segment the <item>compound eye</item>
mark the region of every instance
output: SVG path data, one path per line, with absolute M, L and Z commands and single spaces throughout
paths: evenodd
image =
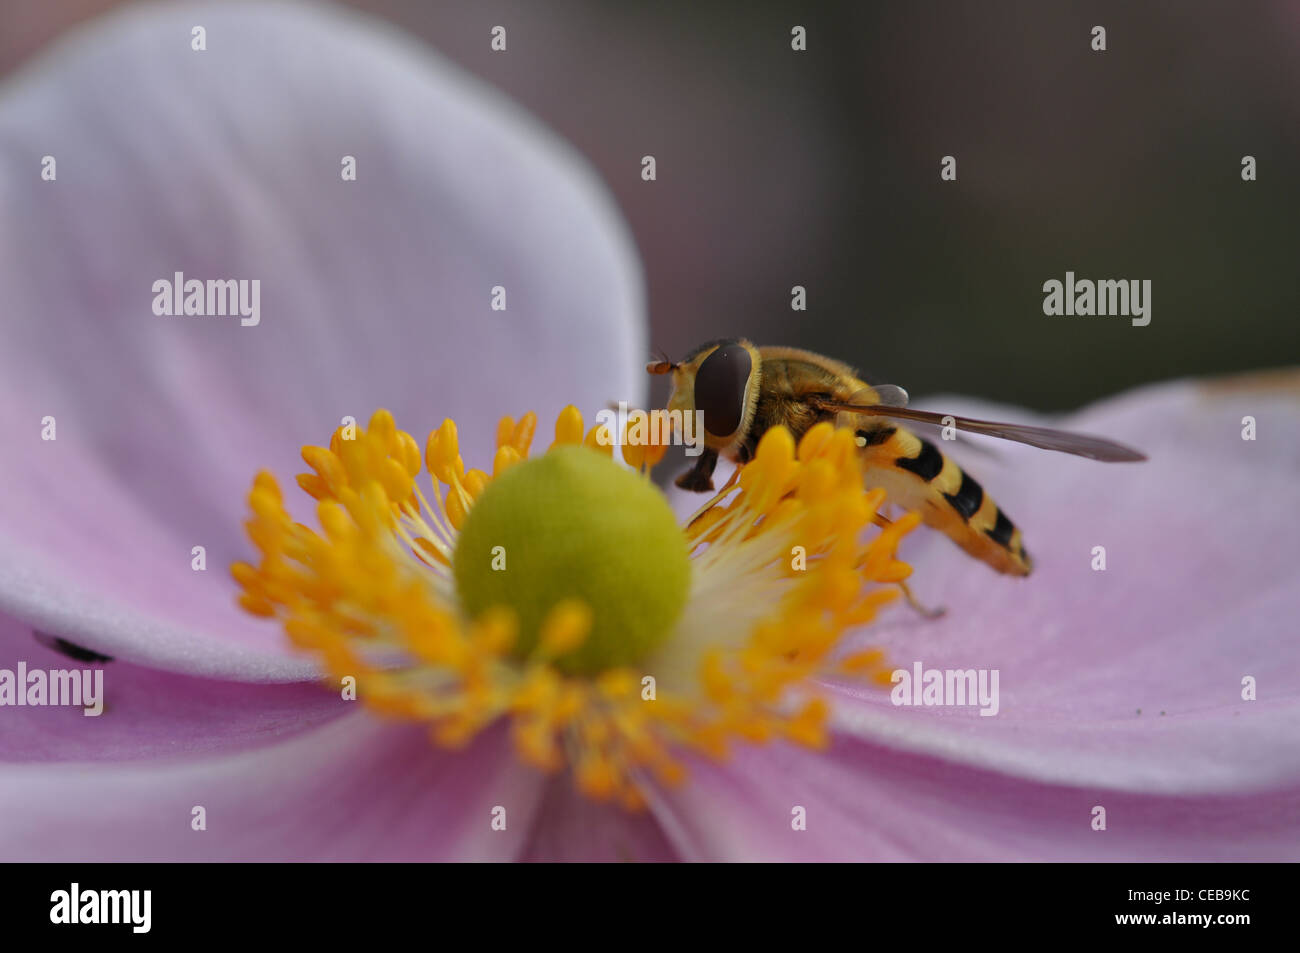
M 695 376 L 694 387 L 695 408 L 702 412 L 706 431 L 716 437 L 725 437 L 734 433 L 741 425 L 746 401 L 747 385 L 752 368 L 752 360 L 747 348 L 737 344 L 719 346 L 701 364 Z

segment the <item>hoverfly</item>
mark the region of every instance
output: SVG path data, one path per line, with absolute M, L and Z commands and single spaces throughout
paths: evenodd
M 797 440 L 816 423 L 826 421 L 853 429 L 870 485 L 885 488 L 889 501 L 919 513 L 926 524 L 940 531 L 968 553 L 1002 573 L 1024 576 L 1033 568 L 1019 529 L 974 479 L 929 442 L 896 423 L 901 420 L 946 426 L 1109 462 L 1145 461 L 1145 455 L 1110 440 L 1039 427 L 983 421 L 908 408 L 906 391 L 894 385 L 867 385 L 849 365 L 808 351 L 782 347 L 757 347 L 745 339 L 724 339 L 702 344 L 680 362 L 657 360 L 646 367 L 654 375 L 671 374 L 673 387 L 668 407 L 686 414 L 698 410 L 703 414 L 705 448 L 691 469 L 677 477 L 677 486 L 702 493 L 713 489 L 712 474 L 720 455 L 740 466 L 752 459 L 759 440 L 770 427 L 784 425 Z

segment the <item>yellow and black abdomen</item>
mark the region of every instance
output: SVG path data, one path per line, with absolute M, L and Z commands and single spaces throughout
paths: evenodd
M 926 524 L 944 533 L 965 551 L 1003 573 L 1028 576 L 1033 564 L 1023 545 L 1022 534 L 978 482 L 942 453 L 935 444 L 893 423 L 855 415 L 853 425 L 867 471 L 866 483 L 883 487 L 894 504 L 919 513 Z

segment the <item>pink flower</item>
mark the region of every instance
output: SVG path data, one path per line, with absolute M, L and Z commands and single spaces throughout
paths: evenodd
M 1296 860 L 1300 855 L 1300 646 L 1295 638 L 1300 544 L 1291 515 L 1300 504 L 1300 379 L 1293 371 L 1207 383 L 1186 381 L 1152 386 L 1095 405 L 1052 425 L 1110 436 L 1150 454 L 1146 464 L 1108 467 L 1015 444 L 983 442 L 992 454 L 954 452 L 1024 529 L 1036 571 L 1026 580 L 992 575 L 938 534 L 912 533 L 899 552 L 916 570 L 912 585 L 921 601 L 948 607 L 944 619 L 926 623 L 900 609 L 868 633 L 901 668 L 1000 670 L 1000 711 L 983 718 L 976 708 L 895 707 L 887 695 L 868 689 L 843 689 L 835 707 L 840 736 L 829 757 L 776 749 L 748 749 L 724 769 L 707 768 L 681 796 L 666 823 L 687 857 L 967 860 Z M 926 408 L 990 419 L 1037 422 L 1024 410 L 935 397 Z M 807 807 L 808 830 L 798 834 L 773 823 L 793 803 Z M 1246 416 L 1256 420 L 1257 440 L 1241 439 Z M 1097 806 L 1105 808 L 1106 830 L 1091 828 Z M 1105 547 L 1106 569 L 1093 570 L 1097 546 Z M 1242 699 L 1247 676 L 1256 684 L 1256 700 Z
M 1000 713 L 895 706 L 882 689 L 832 685 L 837 739 L 824 754 L 782 744 L 738 749 L 727 763 L 696 759 L 684 786 L 652 791 L 648 814 L 590 802 L 517 760 L 503 724 L 487 729 L 463 752 L 437 750 L 418 726 L 377 720 L 311 683 L 318 670 L 271 626 L 238 611 L 223 567 L 246 556 L 244 491 L 254 471 L 297 472 L 297 450 L 340 422 L 386 405 L 404 422 L 457 417 L 465 459 L 489 460 L 495 418 L 533 406 L 546 418 L 570 402 L 591 408 L 641 392 L 644 349 L 639 274 L 625 229 L 598 184 L 565 149 L 516 110 L 439 62 L 352 17 L 305 7 L 127 12 L 76 38 L 18 79 L 0 102 L 0 132 L 12 143 L 0 203 L 0 280 L 10 297 L 0 377 L 0 423 L 11 438 L 0 483 L 0 670 L 74 665 L 32 637 L 34 629 L 105 654 L 106 713 L 97 719 L 65 707 L 0 707 L 0 858 L 11 860 L 836 859 L 1296 859 L 1300 814 L 1300 652 L 1293 637 L 1299 416 L 1294 386 L 1165 384 L 1090 408 L 1065 424 L 1141 446 L 1149 464 L 1111 468 L 1007 444 L 964 460 L 1024 529 L 1038 568 L 1028 581 L 996 577 L 934 534 L 914 533 L 903 546 L 921 599 L 948 607 L 943 621 L 925 623 L 899 606 L 862 634 L 901 665 L 1000 671 Z M 198 278 L 260 278 L 264 292 L 258 327 L 219 317 L 154 316 L 151 284 L 179 271 Z M 934 408 L 1019 420 L 1027 414 L 951 400 Z M 488 819 L 499 804 L 510 804 L 510 828 L 493 831 Z M 193 23 L 206 26 L 207 51 L 189 49 Z M 40 180 L 42 156 L 57 158 L 57 180 Z M 356 156 L 357 181 L 342 181 L 340 161 Z M 1241 440 L 1243 416 L 1257 419 L 1258 440 Z M 507 310 L 490 309 L 494 286 L 508 291 Z M 205 546 L 207 571 L 192 569 L 193 546 Z M 57 440 L 40 440 L 44 417 L 56 420 Z M 1244 678 L 1257 681 L 1258 699 L 1242 700 Z M 201 805 L 207 830 L 190 828 Z

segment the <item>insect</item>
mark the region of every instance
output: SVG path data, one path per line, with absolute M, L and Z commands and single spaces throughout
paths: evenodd
M 975 479 L 944 455 L 934 443 L 910 432 L 896 421 L 911 421 L 946 426 L 1109 462 L 1132 462 L 1146 459 L 1143 454 L 1107 439 L 1038 427 L 983 421 L 908 408 L 906 391 L 894 385 L 867 385 L 849 365 L 808 351 L 782 347 L 757 347 L 745 339 L 713 340 L 696 348 L 682 361 L 657 360 L 647 365 L 648 373 L 673 375 L 669 410 L 702 411 L 705 448 L 691 469 L 676 478 L 679 487 L 698 492 L 713 490 L 712 474 L 720 455 L 741 466 L 753 458 L 759 439 L 771 426 L 785 425 L 797 439 L 822 420 L 853 429 L 869 485 L 883 487 L 890 501 L 921 514 L 923 521 L 946 535 L 968 553 L 1004 574 L 1026 576 L 1033 568 L 1019 529 Z

